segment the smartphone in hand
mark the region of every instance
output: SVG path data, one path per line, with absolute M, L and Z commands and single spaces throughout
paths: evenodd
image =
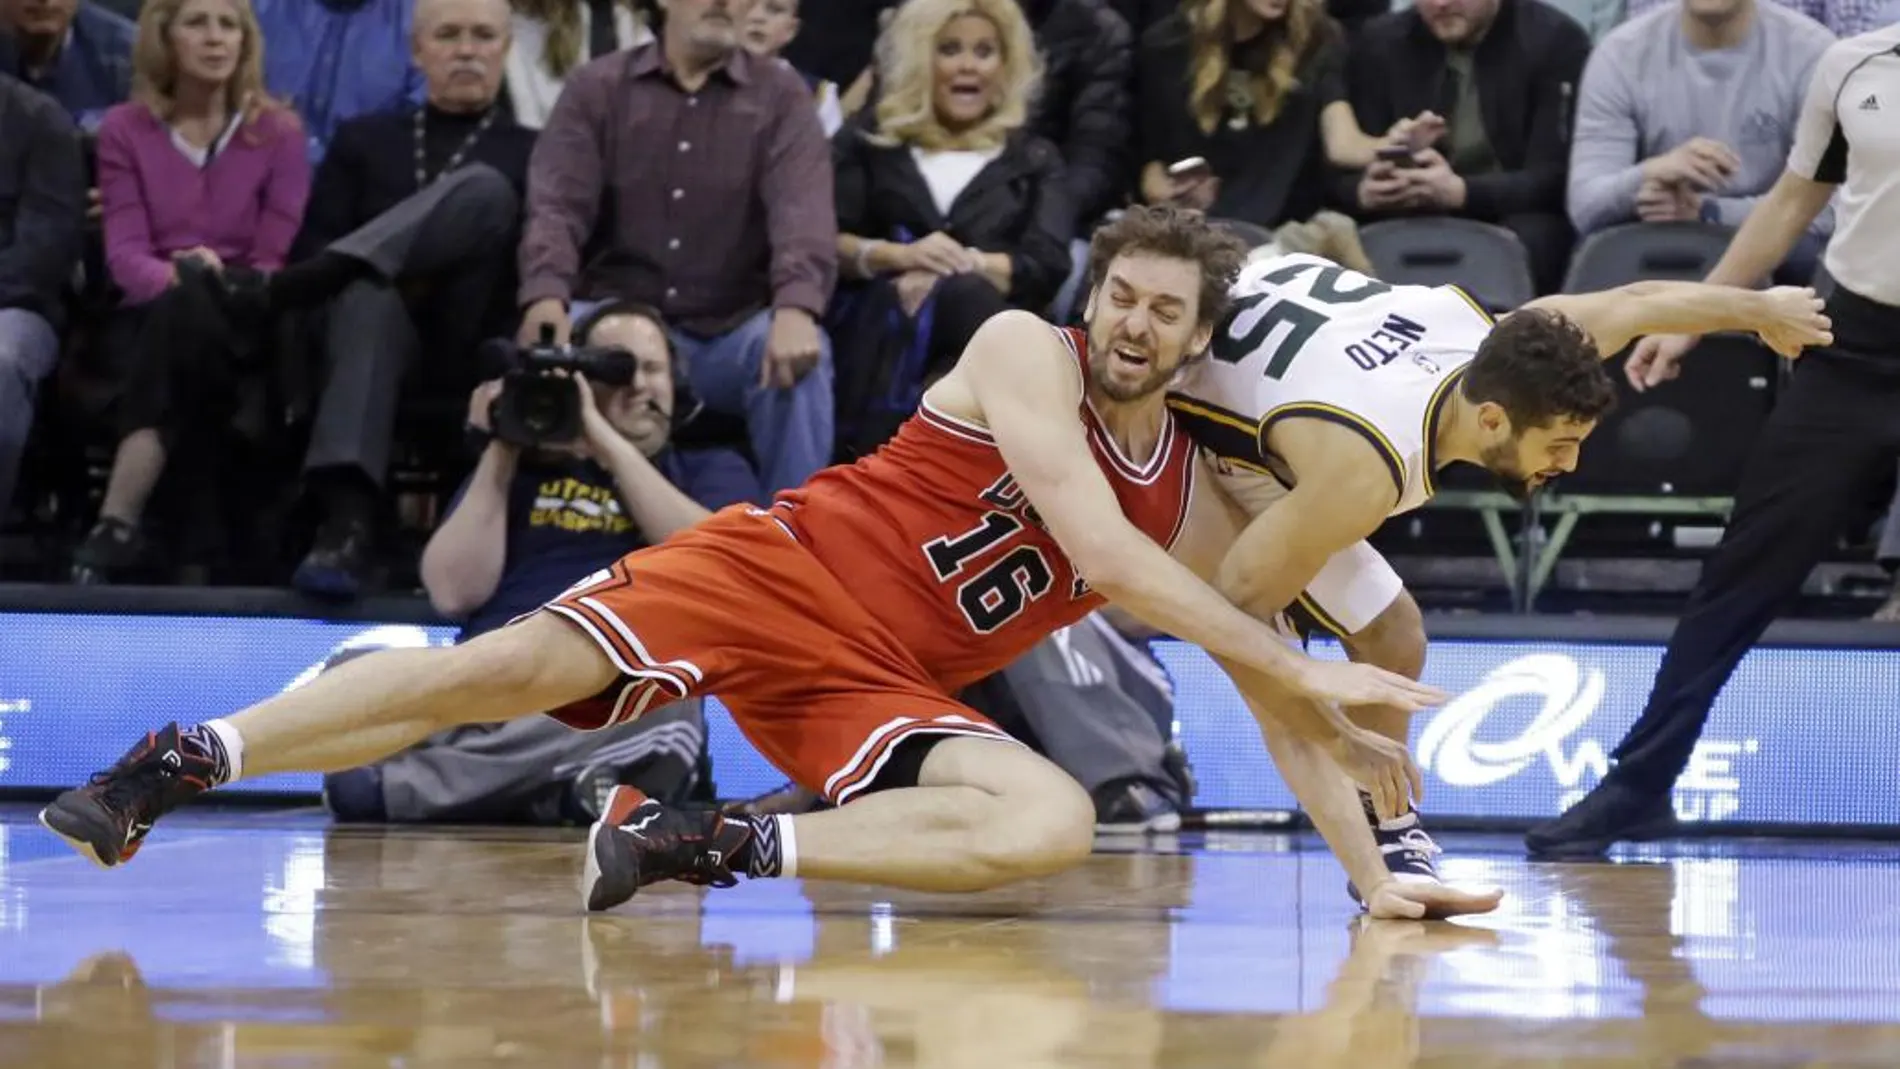
M 1412 168 L 1418 166 L 1414 149 L 1407 145 L 1393 145 L 1382 147 L 1376 151 L 1375 159 L 1392 164 L 1400 168 Z
M 1205 158 L 1196 156 L 1177 161 L 1167 167 L 1167 174 L 1178 181 L 1190 181 L 1208 177 L 1212 174 L 1211 167 Z

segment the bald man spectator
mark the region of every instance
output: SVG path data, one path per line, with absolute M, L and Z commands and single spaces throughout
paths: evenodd
M 277 277 L 272 292 L 281 304 L 322 308 L 323 379 L 305 464 L 306 485 L 323 517 L 314 544 L 292 579 L 306 593 L 346 598 L 356 595 L 370 562 L 396 425 L 397 403 L 410 372 L 427 369 L 417 385 L 439 385 L 459 396 L 479 381 L 473 358 L 481 338 L 513 331 L 513 254 L 534 133 L 514 123 L 499 100 L 512 20 L 507 0 L 418 0 L 411 51 L 427 87 L 425 105 L 353 119 L 340 126 L 317 174 L 290 268 Z

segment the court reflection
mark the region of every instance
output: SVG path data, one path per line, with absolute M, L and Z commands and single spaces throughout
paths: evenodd
M 1468 856 L 1456 861 L 1466 878 L 1504 884 L 1511 895 L 1500 914 L 1457 924 L 1360 921 L 1344 898 L 1337 866 L 1306 844 L 1098 856 L 1063 876 L 973 896 L 910 895 L 835 884 L 761 880 L 726 891 L 658 887 L 611 914 L 584 918 L 573 906 L 573 836 L 485 830 L 379 832 L 258 825 L 156 843 L 133 867 L 108 874 L 57 856 L 0 868 L 0 1067 L 456 1066 L 502 1063 L 620 1069 L 1084 1066 L 1106 1069 L 1393 1069 L 1808 1064 L 1891 1066 L 1900 1041 L 1899 915 L 1880 909 L 1893 855 L 1682 858 L 1612 865 L 1539 866 Z M 32 835 L 10 827 L 9 860 Z

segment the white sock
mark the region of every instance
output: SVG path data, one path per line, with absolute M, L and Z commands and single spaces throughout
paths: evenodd
M 1418 817 L 1415 811 L 1409 810 L 1400 816 L 1387 820 L 1380 821 L 1377 826 L 1380 831 L 1391 832 L 1403 831 L 1419 825 Z
M 781 860 L 780 877 L 788 879 L 797 875 L 797 851 L 793 816 L 780 814 L 774 817 L 777 827 Z
M 233 726 L 223 719 L 216 719 L 202 723 L 203 729 L 216 737 L 224 749 L 227 765 L 227 783 L 238 781 L 242 777 L 244 744 L 241 735 Z

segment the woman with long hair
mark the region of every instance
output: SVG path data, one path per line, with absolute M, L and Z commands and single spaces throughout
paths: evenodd
M 75 557 L 75 579 L 96 582 L 138 560 L 140 518 L 169 458 L 184 449 L 195 466 L 202 457 L 190 447 L 231 422 L 242 364 L 260 359 L 265 277 L 282 266 L 301 219 L 311 180 L 305 137 L 299 119 L 263 91 L 261 33 L 248 0 L 148 0 L 141 13 L 134 53 L 133 99 L 108 111 L 99 133 L 98 170 L 108 271 L 125 298 L 101 345 L 121 384 L 116 412 L 121 438 L 98 522 Z
M 833 328 L 840 366 L 840 425 L 863 413 L 867 396 L 853 396 L 853 386 L 872 385 L 870 402 L 881 412 L 846 452 L 873 448 L 914 408 L 924 382 L 950 367 L 981 322 L 1005 308 L 1045 309 L 1068 274 L 1075 210 L 1065 190 L 1058 149 L 1024 129 L 1041 68 L 1029 26 L 1015 0 L 908 0 L 896 12 L 875 48 L 880 96 L 868 114 L 849 120 L 833 139 L 840 274 L 856 286 L 850 320 Z M 906 348 L 897 354 L 883 348 L 889 316 L 897 316 Z
M 1323 208 L 1327 166 L 1358 168 L 1370 164 L 1383 147 L 1427 143 L 1443 123 L 1429 112 L 1401 122 L 1380 138 L 1364 133 L 1345 94 L 1345 34 L 1327 14 L 1322 0 L 1184 0 L 1179 8 L 1144 34 L 1139 61 L 1144 156 L 1140 192 L 1147 203 L 1174 202 L 1267 227 L 1308 218 Z
M 653 35 L 633 0 L 509 0 L 513 11 L 512 42 L 506 65 L 505 95 L 517 124 L 537 131 L 544 126 L 569 72 L 592 59 L 647 42 Z

